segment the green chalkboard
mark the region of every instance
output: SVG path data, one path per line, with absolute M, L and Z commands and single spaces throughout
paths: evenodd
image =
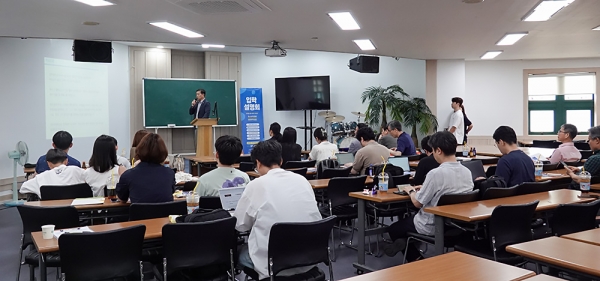
M 180 127 L 189 126 L 194 116 L 189 114 L 189 109 L 191 102 L 195 97 L 196 90 L 201 88 L 206 90 L 206 99 L 211 103 L 211 113 L 210 118 L 216 118 L 214 113 L 215 103 L 218 103 L 218 114 L 219 120 L 218 125 L 238 125 L 238 107 L 236 86 L 236 82 L 232 80 L 208 80 L 186 79 L 165 79 L 143 78 L 143 85 L 144 111 L 144 127 L 150 128 L 161 127 Z

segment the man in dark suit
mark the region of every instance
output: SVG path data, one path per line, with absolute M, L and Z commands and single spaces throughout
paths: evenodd
M 205 99 L 205 97 L 206 93 L 204 89 L 198 89 L 196 92 L 196 99 L 193 100 L 189 109 L 189 113 L 190 115 L 194 115 L 194 118 L 209 118 L 210 113 L 211 109 L 210 102 Z

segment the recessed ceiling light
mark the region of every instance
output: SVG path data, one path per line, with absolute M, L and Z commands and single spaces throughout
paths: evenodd
M 526 15 L 523 21 L 547 21 L 555 14 L 563 8 L 570 4 L 575 0 L 546 0 L 542 1 Z
M 165 47 L 161 45 L 160 45 L 158 46 L 157 47 L 157 48 L 162 49 Z
M 360 39 L 358 40 L 353 40 L 356 45 L 362 50 L 375 50 L 376 48 L 370 39 Z
M 168 22 L 151 22 L 148 24 L 167 30 L 184 36 L 190 38 L 197 38 L 204 37 L 204 35 L 198 33 L 182 27 L 173 24 Z
M 358 24 L 349 12 L 342 12 L 338 13 L 328 13 L 328 14 L 338 25 L 342 30 L 356 30 L 360 29 L 360 28 Z
M 211 44 L 202 44 L 202 46 L 201 44 L 202 48 L 225 48 L 225 45 Z
M 83 25 L 90 26 L 95 26 L 100 24 L 97 22 L 89 21 L 85 21 L 84 20 Z
M 492 59 L 494 58 L 503 52 L 504 51 L 489 51 L 485 53 L 481 58 L 482 59 Z
M 600 31 L 600 26 L 599 26 L 595 28 L 593 28 L 593 30 L 598 31 Z
M 86 4 L 92 6 L 96 7 L 101 6 L 108 6 L 113 5 L 115 4 L 104 0 L 75 0 L 75 1 Z
M 524 33 L 510 33 L 505 35 L 496 45 L 512 45 L 528 34 L 527 32 L 522 32 Z

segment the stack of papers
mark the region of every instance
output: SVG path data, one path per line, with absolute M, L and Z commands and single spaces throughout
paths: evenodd
M 317 170 L 317 168 L 315 167 L 313 168 L 312 166 L 311 168 L 307 168 L 307 172 L 316 172 Z
M 68 233 L 78 233 L 89 232 L 93 232 L 89 227 L 85 226 L 87 227 L 70 228 L 70 229 L 56 230 L 54 231 L 54 235 L 57 239 L 58 238 L 63 234 Z
M 105 200 L 105 198 L 103 197 L 93 197 L 89 198 L 77 198 L 73 200 L 71 204 L 72 206 L 83 205 L 103 204 Z

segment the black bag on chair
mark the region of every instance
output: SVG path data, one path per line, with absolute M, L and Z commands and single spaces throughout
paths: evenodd
M 206 222 L 231 217 L 231 214 L 227 211 L 223 209 L 210 210 L 204 209 L 197 209 L 191 214 L 184 216 L 177 217 L 176 220 L 177 223 L 196 222 Z
M 317 179 L 320 179 L 322 174 L 325 169 L 334 168 L 338 168 L 340 167 L 338 161 L 334 159 L 326 159 L 317 163 Z
M 504 178 L 499 176 L 492 176 L 486 179 L 478 180 L 477 179 L 474 183 L 474 190 L 479 190 L 479 192 L 480 196 L 484 196 L 483 195 L 487 189 L 493 187 L 502 188 L 506 188 L 507 184 Z
M 395 188 L 396 186 L 394 182 L 393 181 L 393 176 L 400 176 L 404 175 L 404 171 L 402 167 L 395 166 L 392 164 L 388 163 L 385 167 L 385 169 L 384 173 L 388 175 L 389 179 L 388 186 L 388 188 Z M 373 178 L 375 185 L 378 185 L 378 175 L 382 173 L 384 165 L 378 165 L 373 167 Z

